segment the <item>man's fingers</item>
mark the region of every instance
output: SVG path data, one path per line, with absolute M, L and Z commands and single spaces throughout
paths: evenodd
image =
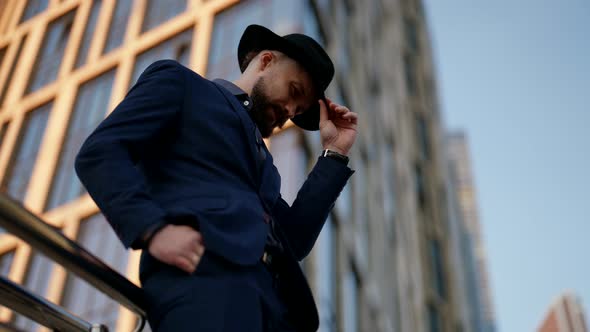
M 351 111 L 346 107 L 344 106 L 338 106 L 334 108 L 334 111 L 340 114 L 345 114 Z
M 329 119 L 328 112 L 327 108 L 323 100 L 319 100 L 320 108 L 320 123 L 327 121 Z
M 188 273 L 192 273 L 195 271 L 196 267 L 197 264 L 192 262 L 189 258 L 182 256 L 179 255 L 174 258 L 173 264 L 180 269 Z
M 191 228 L 190 238 L 191 242 L 200 244 L 201 245 L 205 244 L 204 243 L 203 238 L 201 233 Z
M 205 249 L 205 248 L 201 243 L 197 242 L 194 242 L 192 248 L 191 248 L 192 250 L 190 251 L 194 252 L 200 256 L 203 256 Z
M 197 248 L 196 246 L 195 251 L 198 254 L 196 255 L 203 256 L 205 253 L 205 246 L 204 246 L 201 244 L 197 244 Z
M 203 256 L 204 252 L 204 248 L 202 245 L 194 243 L 190 243 L 186 248 L 182 250 L 179 254 L 194 263 L 198 263 L 198 260 L 199 262 L 201 256 Z
M 327 109 L 332 109 L 335 104 L 332 99 L 326 97 L 325 100 L 327 101 L 327 105 L 325 105 L 329 108 Z
M 347 119 L 354 120 L 352 119 L 357 120 L 358 118 L 358 114 L 354 112 L 349 112 L 347 113 L 342 115 L 342 118 Z
M 197 231 L 195 231 L 195 237 L 196 239 L 199 243 L 203 243 L 203 238 L 201 233 Z
M 195 266 L 197 266 L 200 261 L 201 257 L 202 256 L 196 253 L 195 252 L 192 256 L 191 263 Z
M 343 119 L 347 120 L 350 123 L 355 125 L 358 124 L 358 114 L 353 112 L 349 112 L 343 116 Z

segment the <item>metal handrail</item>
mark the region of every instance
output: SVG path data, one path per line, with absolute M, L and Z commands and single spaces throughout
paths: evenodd
M 0 277 L 0 304 L 5 306 L 45 326 L 58 331 L 101 332 L 109 331 L 106 326 L 92 324 L 67 311 L 63 308 L 37 295 L 30 292 L 19 285 L 3 277 Z
M 143 291 L 129 280 L 111 268 L 95 256 L 29 211 L 19 203 L 4 194 L 0 194 L 0 226 L 9 232 L 23 240 L 28 244 L 61 265 L 67 270 L 75 274 L 102 292 L 140 316 L 141 320 L 138 330 L 142 329 L 145 322 L 146 311 Z

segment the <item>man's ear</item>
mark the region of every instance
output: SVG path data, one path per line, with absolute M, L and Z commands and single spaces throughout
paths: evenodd
M 269 50 L 265 50 L 260 53 L 258 67 L 260 71 L 264 71 L 270 67 L 275 57 L 273 53 Z

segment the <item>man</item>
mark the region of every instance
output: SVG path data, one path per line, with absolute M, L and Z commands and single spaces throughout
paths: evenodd
M 353 172 L 347 167 L 348 153 L 356 137 L 357 114 L 325 98 L 324 93 L 334 74 L 334 67 L 329 57 L 319 44 L 306 35 L 294 34 L 281 37 L 261 26 L 251 25 L 245 30 L 238 48 L 238 62 L 243 75 L 233 83 L 222 80 L 209 81 L 171 60 L 158 61 L 147 68 L 125 98 L 88 138 L 81 149 L 76 161 L 77 174 L 126 247 L 143 250 L 139 276 L 146 295 L 149 321 L 154 331 L 315 331 L 318 326 L 318 315 L 311 293 L 298 262 L 310 252 L 337 197 Z M 280 176 L 263 141 L 275 128 L 283 126 L 288 119 L 306 130 L 319 130 L 324 151 L 290 207 L 280 196 Z

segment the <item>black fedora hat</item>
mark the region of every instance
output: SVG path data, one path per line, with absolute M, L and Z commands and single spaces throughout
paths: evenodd
M 297 33 L 286 35 L 281 37 L 265 27 L 258 25 L 250 25 L 245 30 L 238 45 L 238 61 L 241 72 L 244 72 L 254 55 L 264 50 L 274 50 L 282 52 L 302 65 L 312 78 L 317 98 L 325 100 L 324 92 L 330 83 L 334 75 L 334 66 L 330 58 L 323 48 L 313 39 L 306 35 Z M 319 129 L 319 103 L 314 103 L 312 107 L 301 114 L 294 117 L 292 120 L 296 125 L 304 129 L 313 131 Z

